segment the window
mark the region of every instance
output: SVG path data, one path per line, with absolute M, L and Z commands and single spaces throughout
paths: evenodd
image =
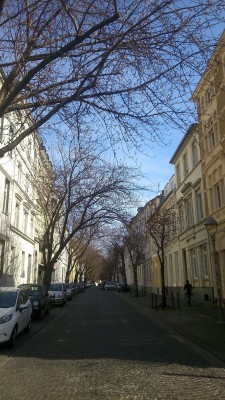
M 178 253 L 177 251 L 174 255 L 174 264 L 175 274 L 176 284 L 180 285 L 179 284 L 181 281 L 180 271 L 179 266 L 179 262 Z
M 168 263 L 169 270 L 169 274 L 168 274 L 170 277 L 170 281 L 172 287 L 174 285 L 174 281 L 173 266 L 172 259 L 172 255 L 170 253 Z
M 208 147 L 210 151 L 216 144 L 216 140 L 215 133 L 213 129 L 211 129 L 208 136 Z
M 30 177 L 29 179 L 29 174 L 26 174 L 25 181 L 25 191 L 28 196 L 29 186 L 29 181 Z
M 5 179 L 4 197 L 3 204 L 3 213 L 8 214 L 9 202 L 9 197 L 10 187 L 10 183 L 8 179 Z
M 31 274 L 32 270 L 31 272 L 32 264 L 32 255 L 28 254 L 28 265 L 27 278 L 27 282 L 30 283 L 31 281 Z
M 211 102 L 212 98 L 211 87 L 209 87 L 206 91 L 206 102 L 209 103 Z
M 202 197 L 200 188 L 198 188 L 195 192 L 196 211 L 196 216 L 197 222 L 201 220 L 202 220 L 203 216 L 203 210 L 202 201 Z
M 187 176 L 189 172 L 188 163 L 188 157 L 186 152 L 185 155 L 183 157 L 183 165 L 184 177 L 185 177 Z
M 15 266 L 15 247 L 13 246 L 11 246 L 10 257 L 9 271 L 9 275 L 13 275 L 14 274 Z
M 192 249 L 190 252 L 191 258 L 191 264 L 193 279 L 198 279 L 198 274 L 199 276 L 198 271 L 197 264 L 196 249 Z
M 179 186 L 181 182 L 181 176 L 180 169 L 180 165 L 179 163 L 176 167 L 176 171 L 177 181 L 177 186 Z
M 212 119 L 211 118 L 208 124 L 208 150 L 211 150 L 216 144 L 218 140 L 218 130 L 217 123 L 214 123 Z
M 215 205 L 216 209 L 220 208 L 222 205 L 221 196 L 220 187 L 219 183 L 215 185 L 214 186 L 214 191 Z
M 21 271 L 21 278 L 24 278 L 25 276 L 25 253 L 26 252 L 22 251 L 22 256 Z
M 197 165 L 198 161 L 198 155 L 197 142 L 195 139 L 192 143 L 192 153 L 193 167 L 195 167 Z
M 186 221 L 187 227 L 191 227 L 193 224 L 193 218 L 192 203 L 192 199 L 190 195 L 186 200 Z
M 15 215 L 14 224 L 17 229 L 19 229 L 20 217 L 20 203 L 17 199 L 16 202 L 15 211 Z
M 181 232 L 185 229 L 184 218 L 184 209 L 182 204 L 180 207 L 179 205 L 179 222 L 180 232 Z
M 29 212 L 27 208 L 25 207 L 24 206 L 23 213 L 23 231 L 26 235 L 27 231 L 28 223 Z
M 200 246 L 199 251 L 200 249 L 200 265 L 201 265 L 204 278 L 209 278 L 209 268 L 207 252 L 207 247 L 205 243 L 204 245 Z
M 4 260 L 5 246 L 5 241 L 1 240 L 0 241 L 0 279 L 2 276 L 4 264 Z
M 18 180 L 18 184 L 21 184 L 22 178 L 22 165 L 19 161 L 17 165 L 18 169 L 18 174 L 17 178 Z
M 34 216 L 35 215 L 31 214 L 30 219 L 30 235 L 32 239 L 34 235 Z
M 224 205 L 225 203 L 225 190 L 224 183 L 224 179 L 221 179 L 219 182 L 221 197 L 222 205 Z
M 212 188 L 210 188 L 208 194 L 209 205 L 210 211 L 211 213 L 214 209 L 213 200 Z

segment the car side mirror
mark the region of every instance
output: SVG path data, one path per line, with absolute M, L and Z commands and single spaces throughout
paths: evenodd
M 23 304 L 22 303 L 19 307 L 19 312 L 21 313 L 25 308 L 26 310 L 27 306 Z

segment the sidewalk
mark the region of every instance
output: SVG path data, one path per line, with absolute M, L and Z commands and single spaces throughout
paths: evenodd
M 219 310 L 217 306 L 205 305 L 194 305 L 190 307 L 184 305 L 181 309 L 177 308 L 173 309 L 172 308 L 164 309 L 158 308 L 157 310 L 151 307 L 151 300 L 150 296 L 138 297 L 131 297 L 128 293 L 122 292 L 118 294 L 126 301 L 129 301 L 132 305 L 151 318 L 162 323 L 171 328 L 202 348 L 215 356 L 225 364 L 225 324 L 219 324 Z M 224 316 L 225 314 L 225 308 L 224 310 Z

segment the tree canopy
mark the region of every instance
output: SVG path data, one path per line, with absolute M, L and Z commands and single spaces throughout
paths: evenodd
M 0 43 L 0 67 L 2 76 L 0 91 L 0 118 L 12 119 L 12 114 L 16 120 L 10 134 L 5 131 L 0 150 L 1 157 L 14 148 L 28 135 L 38 129 L 43 133 L 53 134 L 56 126 L 63 122 L 69 125 L 75 125 L 75 116 L 79 115 L 79 120 L 95 132 L 99 130 L 103 131 L 113 147 L 121 141 L 129 147 L 141 148 L 142 144 L 163 140 L 162 125 L 163 121 L 172 126 L 176 124 L 186 131 L 187 121 L 191 117 L 188 100 L 192 89 L 192 85 L 203 71 L 218 36 L 217 25 L 223 20 L 224 0 L 207 1 L 165 0 L 156 1 L 142 0 L 133 1 L 121 0 L 14 0 L 0 3 L 1 20 Z

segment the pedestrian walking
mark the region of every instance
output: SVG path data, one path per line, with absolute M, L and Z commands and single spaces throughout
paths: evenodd
M 186 282 L 184 286 L 185 295 L 187 296 L 188 301 L 188 305 L 191 306 L 191 302 L 192 290 L 193 288 L 189 281 L 190 280 L 186 280 Z

